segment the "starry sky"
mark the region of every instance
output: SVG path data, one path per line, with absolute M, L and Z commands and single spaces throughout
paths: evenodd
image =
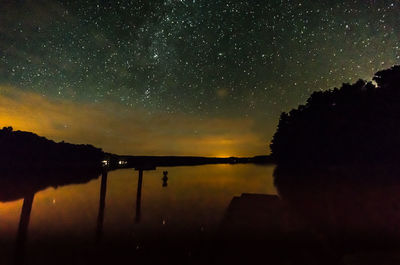
M 304 103 L 312 92 L 340 86 L 344 82 L 354 82 L 360 78 L 370 80 L 375 72 L 400 63 L 400 1 L 373 0 L 333 1 L 260 0 L 244 1 L 240 0 L 84 1 L 2 0 L 0 6 L 0 122 L 18 129 L 33 131 L 55 140 L 95 144 L 110 152 L 131 154 L 243 156 L 269 153 L 268 145 L 275 130 L 280 113 Z

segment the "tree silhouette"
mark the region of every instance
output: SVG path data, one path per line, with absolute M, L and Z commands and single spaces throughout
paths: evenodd
M 20 131 L 13 131 L 12 127 L 4 127 L 0 132 L 0 168 L 11 168 L 15 169 L 30 168 L 86 168 L 101 167 L 101 162 L 104 157 L 103 151 L 90 145 L 76 145 L 63 142 L 58 143 L 39 136 L 33 133 Z
M 270 146 L 272 155 L 278 163 L 317 163 L 321 164 L 330 163 L 357 163 L 394 162 L 400 154 L 400 66 L 393 67 L 376 73 L 373 79 L 377 84 L 376 86 L 370 82 L 360 80 L 353 84 L 343 84 L 340 89 L 336 88 L 332 90 L 315 92 L 310 96 L 305 105 L 301 105 L 287 113 L 281 114 L 277 130 Z

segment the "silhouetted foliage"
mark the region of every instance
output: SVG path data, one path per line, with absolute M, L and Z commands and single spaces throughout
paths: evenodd
M 277 130 L 270 145 L 272 156 L 280 163 L 360 163 L 383 162 L 395 162 L 400 155 L 400 66 L 393 67 L 376 73 L 373 80 L 377 83 L 377 87 L 370 82 L 360 80 L 353 84 L 343 84 L 340 89 L 336 88 L 332 90 L 315 92 L 310 96 L 305 105 L 301 105 L 287 113 L 282 113 Z
M 86 168 L 101 167 L 101 162 L 104 156 L 103 151 L 90 145 L 76 145 L 63 142 L 57 143 L 30 132 L 17 131 L 13 131 L 12 127 L 4 127 L 0 132 L 0 168 L 5 169 L 38 168 Z

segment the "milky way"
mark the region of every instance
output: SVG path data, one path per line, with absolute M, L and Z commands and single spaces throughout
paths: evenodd
M 184 113 L 199 117 L 254 117 L 260 121 L 276 123 L 280 113 L 305 102 L 312 91 L 332 88 L 344 82 L 354 82 L 359 78 L 370 79 L 376 71 L 400 62 L 400 3 L 396 1 L 302 1 L 178 0 L 144 1 L 1 1 L 0 6 L 0 82 L 48 97 L 83 103 L 88 102 L 92 103 L 113 102 L 130 109 L 141 108 L 149 112 Z

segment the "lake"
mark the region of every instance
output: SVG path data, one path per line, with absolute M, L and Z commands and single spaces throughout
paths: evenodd
M 172 263 L 178 261 L 208 263 L 207 253 L 196 253 L 201 249 L 208 252 L 197 244 L 207 242 L 214 242 L 213 238 L 219 229 L 232 199 L 244 193 L 277 195 L 277 191 L 273 183 L 273 164 L 268 166 L 247 164 L 229 165 L 221 164 L 217 165 L 191 166 L 162 168 L 154 170 L 144 171 L 141 188 L 138 192 L 138 172 L 133 169 L 124 169 L 108 172 L 107 176 L 103 176 L 103 189 L 101 176 L 86 183 L 47 188 L 34 194 L 31 211 L 28 215 L 27 231 L 21 242 L 17 243 L 17 237 L 23 203 L 22 199 L 0 203 L 0 227 L 1 241 L 0 256 L 1 264 L 11 264 L 15 262 L 14 256 L 16 252 L 20 263 L 35 264 L 74 264 L 98 263 L 107 260 L 137 260 L 150 264 L 164 256 L 163 260 Z M 168 171 L 166 180 L 163 172 Z
M 145 170 L 142 175 L 134 169 L 122 169 L 108 172 L 84 174 L 80 171 L 73 176 L 60 172 L 40 177 L 40 173 L 18 176 L 3 175 L 0 187 L 0 264 L 200 264 L 279 264 L 283 265 L 314 264 L 400 264 L 400 171 L 398 166 L 328 167 L 324 168 L 288 167 L 269 165 L 239 164 L 219 164 L 213 165 L 170 167 L 161 167 L 154 170 Z

